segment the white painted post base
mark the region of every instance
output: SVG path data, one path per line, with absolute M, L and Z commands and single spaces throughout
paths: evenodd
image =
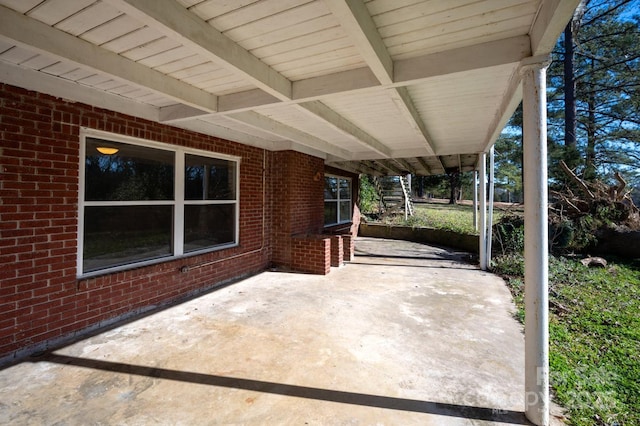
M 520 71 L 523 82 L 523 124 L 525 235 L 525 413 L 527 418 L 536 425 L 547 426 L 549 422 L 549 367 L 548 300 L 548 227 L 547 166 L 546 89 L 546 68 L 549 63 L 549 56 L 526 59 Z

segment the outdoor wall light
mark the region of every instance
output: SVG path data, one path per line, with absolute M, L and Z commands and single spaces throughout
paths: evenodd
M 117 148 L 109 147 L 105 147 L 99 146 L 101 147 L 96 147 L 96 150 L 100 153 L 106 155 L 111 155 L 115 154 L 120 150 Z

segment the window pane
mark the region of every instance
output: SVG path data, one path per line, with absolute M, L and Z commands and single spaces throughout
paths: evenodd
M 174 152 L 92 138 L 86 138 L 85 176 L 85 201 L 127 201 L 150 200 L 174 200 Z M 104 154 L 99 151 L 105 148 L 117 149 L 116 153 Z
M 186 205 L 184 216 L 185 225 L 184 238 L 184 253 L 188 252 L 235 242 L 235 205 L 225 205 Z
M 185 159 L 185 200 L 235 200 L 235 162 L 231 161 L 186 154 Z
M 337 202 L 325 201 L 324 206 L 324 223 L 325 225 L 337 223 Z
M 327 199 L 337 199 L 337 193 L 338 179 L 333 177 L 325 177 L 325 181 L 324 198 Z
M 109 267 L 124 265 L 139 261 L 153 259 L 172 255 L 172 206 L 110 206 L 108 207 L 85 207 L 85 214 L 83 254 L 83 269 L 85 273 Z
M 340 222 L 344 222 L 351 221 L 352 217 L 351 208 L 351 203 L 348 201 L 345 202 L 341 201 L 340 204 L 340 215 L 339 220 Z
M 351 182 L 348 180 L 344 179 L 340 179 L 339 184 L 340 182 L 340 198 L 341 200 L 350 199 L 351 197 Z

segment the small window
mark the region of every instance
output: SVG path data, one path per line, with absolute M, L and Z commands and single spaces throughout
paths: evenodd
M 352 210 L 351 205 L 352 201 L 351 190 L 351 179 L 334 176 L 325 176 L 324 203 L 324 222 L 325 226 L 329 226 L 344 223 L 349 223 L 352 219 Z
M 87 136 L 84 140 L 81 172 L 80 229 L 78 276 L 120 269 L 133 265 L 152 262 L 196 252 L 219 249 L 237 244 L 238 219 L 237 202 L 238 165 L 236 160 L 213 157 L 207 153 L 194 153 L 175 147 L 142 142 L 130 142 Z

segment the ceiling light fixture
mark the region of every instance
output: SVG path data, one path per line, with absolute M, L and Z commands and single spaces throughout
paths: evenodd
M 96 150 L 100 153 L 106 155 L 111 155 L 116 154 L 119 150 L 118 148 L 108 147 L 104 147 L 100 146 L 102 147 L 96 147 Z

